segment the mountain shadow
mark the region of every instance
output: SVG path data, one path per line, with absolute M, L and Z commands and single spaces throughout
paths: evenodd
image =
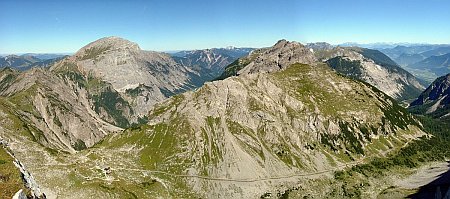
M 441 176 L 428 184 L 421 187 L 417 193 L 410 195 L 406 198 L 417 199 L 449 199 L 450 197 L 450 168 L 448 171 L 440 175 Z

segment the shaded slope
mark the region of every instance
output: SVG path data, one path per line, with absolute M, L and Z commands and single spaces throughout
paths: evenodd
M 411 103 L 409 110 L 417 114 L 426 114 L 430 115 L 435 118 L 439 118 L 448 117 L 450 113 L 450 74 L 437 78 L 414 102 Z

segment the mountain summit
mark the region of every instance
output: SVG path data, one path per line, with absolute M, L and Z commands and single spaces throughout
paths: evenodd
M 94 52 L 102 53 L 102 50 L 111 50 L 118 51 L 126 49 L 126 50 L 135 51 L 139 51 L 141 50 L 138 44 L 122 38 L 114 36 L 112 36 L 108 37 L 102 38 L 88 44 L 79 50 L 77 52 L 74 56 L 77 57 L 82 57 L 88 55 L 92 55 L 96 54 Z
M 223 79 L 228 77 L 237 75 L 264 72 L 272 72 L 276 71 L 283 70 L 288 66 L 295 63 L 310 64 L 314 64 L 317 60 L 311 50 L 303 45 L 297 42 L 291 42 L 283 39 L 278 41 L 275 45 L 271 47 L 258 49 L 253 51 L 247 56 L 241 58 L 237 60 L 225 68 L 224 72 L 222 74 L 218 79 Z

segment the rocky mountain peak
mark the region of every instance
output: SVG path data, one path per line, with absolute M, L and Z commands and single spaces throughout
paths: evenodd
M 139 46 L 135 43 L 125 39 L 118 37 L 113 36 L 109 37 L 106 37 L 102 38 L 90 43 L 79 50 L 75 55 L 75 57 L 82 58 L 94 54 L 102 53 L 102 52 L 110 50 L 113 51 L 119 51 L 126 50 L 134 52 L 137 52 L 141 50 Z
M 282 48 L 291 47 L 304 46 L 298 42 L 292 41 L 288 41 L 284 39 L 282 39 L 278 41 L 272 48 L 277 49 Z
M 308 43 L 306 46 L 309 48 L 313 49 L 314 51 L 319 50 L 330 50 L 334 48 L 334 46 L 328 43 L 324 42 L 317 42 L 313 43 Z
M 282 70 L 295 63 L 309 64 L 313 64 L 316 62 L 316 58 L 311 50 L 298 42 L 289 41 L 282 39 L 277 42 L 274 46 L 260 50 L 260 51 L 252 53 L 251 58 L 253 60 L 237 73 L 240 74 L 246 74 L 262 72 L 272 72 Z

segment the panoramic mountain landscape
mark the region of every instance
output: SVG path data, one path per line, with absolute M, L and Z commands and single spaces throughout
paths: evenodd
M 407 6 L 396 1 L 364 2 L 347 0 L 343 3 L 324 1 L 305 2 L 293 1 L 279 2 L 251 0 L 247 2 L 130 2 L 112 1 L 107 4 L 87 1 L 71 2 L 51 2 L 1 1 L 0 6 L 5 8 L 0 17 L 0 198 L 17 199 L 36 198 L 224 198 L 372 198 L 376 199 L 421 198 L 445 199 L 450 197 L 450 46 L 447 28 L 430 31 L 423 27 L 447 27 L 441 19 L 450 17 L 445 10 L 446 6 L 416 1 Z M 347 9 L 351 3 L 355 11 L 334 15 L 316 15 Z M 431 20 L 425 21 L 413 14 L 419 11 L 427 13 Z M 373 18 L 381 8 L 386 15 Z M 405 26 L 391 23 L 393 18 Z M 18 10 L 28 14 L 17 14 Z

